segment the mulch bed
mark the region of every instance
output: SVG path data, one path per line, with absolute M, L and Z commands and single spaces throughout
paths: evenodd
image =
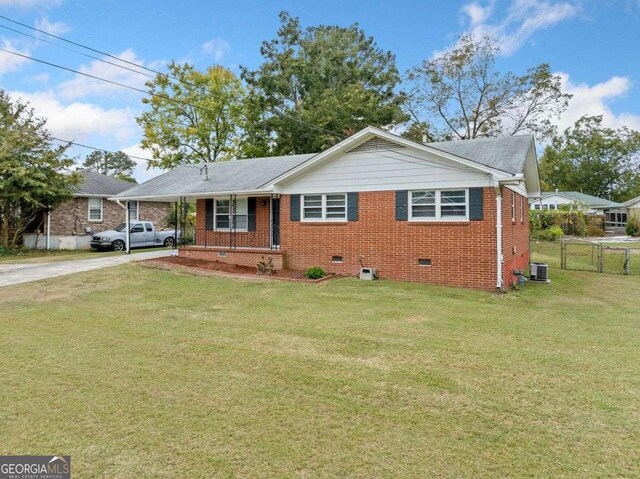
M 255 268 L 214 261 L 173 256 L 175 257 L 164 257 L 136 262 L 142 266 L 157 269 L 170 270 L 183 272 L 191 274 L 211 276 L 229 276 L 252 280 L 262 280 L 271 279 L 289 281 L 316 283 L 339 277 L 338 275 L 330 274 L 320 279 L 313 280 L 306 277 L 303 271 L 285 270 L 279 270 L 272 274 L 258 274 Z

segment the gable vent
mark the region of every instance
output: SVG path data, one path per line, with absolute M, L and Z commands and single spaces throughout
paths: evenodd
M 405 147 L 393 142 L 381 138 L 375 137 L 365 142 L 349 151 L 352 152 L 369 152 L 383 150 L 390 150 L 401 149 L 405 148 Z

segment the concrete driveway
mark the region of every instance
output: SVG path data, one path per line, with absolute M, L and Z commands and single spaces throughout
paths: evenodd
M 136 253 L 129 255 L 124 254 L 115 256 L 109 256 L 57 262 L 45 263 L 5 264 L 0 264 L 0 287 L 30 282 L 44 279 L 100 269 L 119 265 L 134 261 L 156 258 L 171 255 L 171 250 L 161 250 L 141 253 Z

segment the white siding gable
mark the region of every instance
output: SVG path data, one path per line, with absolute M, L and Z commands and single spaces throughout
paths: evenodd
M 336 158 L 321 165 L 300 177 L 294 178 L 277 186 L 275 191 L 287 194 L 366 191 L 457 188 L 480 187 L 491 186 L 491 178 L 489 174 L 441 157 L 434 153 L 424 152 L 398 145 L 384 139 L 373 138 Z

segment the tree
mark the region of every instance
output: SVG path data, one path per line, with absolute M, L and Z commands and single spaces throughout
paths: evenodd
M 159 74 L 147 84 L 149 95 L 143 99 L 143 103 L 150 106 L 150 110 L 144 112 L 137 120 L 143 130 L 142 147 L 151 151 L 152 158 L 147 165 L 168 169 L 184 163 L 213 162 L 232 158 L 235 154 L 241 132 L 243 112 L 242 104 L 245 93 L 240 81 L 230 70 L 220 66 L 212 66 L 202 73 L 189 64 L 179 64 L 172 62 L 169 66 L 169 75 Z
M 571 95 L 562 93 L 560 76 L 550 74 L 549 65 L 543 64 L 528 69 L 524 75 L 519 76 L 511 72 L 502 74 L 496 68 L 496 56 L 499 51 L 499 46 L 494 38 L 486 36 L 478 40 L 470 34 L 464 34 L 454 48 L 409 70 L 406 75 L 410 85 L 406 109 L 413 122 L 421 128 L 426 128 L 428 119 L 433 129 L 430 134 L 441 139 L 469 139 L 481 137 L 505 136 L 520 133 L 532 133 L 541 138 L 551 137 L 556 132 L 551 120 L 560 115 L 566 108 Z
M 78 180 L 76 175 L 65 174 L 64 170 L 73 165 L 73 160 L 65 156 L 65 152 L 69 145 L 52 146 L 52 137 L 45 127 L 46 121 L 35 116 L 34 110 L 24 103 L 12 100 L 4 91 L 0 89 L 0 245 L 7 249 L 16 247 L 27 224 L 35 218 L 37 211 L 45 207 L 55 207 L 72 196 L 72 187 Z
M 253 121 L 247 123 L 245 144 L 253 148 L 259 144 L 264 151 L 252 151 L 256 154 L 286 154 L 315 152 L 323 150 L 367 125 L 386 126 L 406 121 L 401 106 L 403 99 L 395 92 L 400 80 L 393 53 L 383 50 L 356 23 L 346 28 L 329 25 L 323 25 L 302 29 L 299 19 L 291 16 L 286 12 L 280 12 L 281 25 L 274 40 L 262 42 L 261 51 L 264 61 L 255 72 L 242 66 L 242 76 L 249 88 L 249 116 L 253 116 Z
M 105 175 L 114 176 L 128 181 L 135 182 L 131 177 L 136 164 L 127 154 L 121 151 L 115 152 L 109 152 L 108 151 L 94 151 L 84 159 L 83 166 L 88 169 Z
M 546 147 L 540 162 L 540 173 L 542 181 L 549 189 L 572 190 L 618 201 L 623 201 L 640 193 L 640 133 L 627 128 L 613 129 L 602 126 L 602 116 L 584 116 L 578 120 L 572 128 L 566 129 L 562 135 L 555 137 L 550 145 Z

